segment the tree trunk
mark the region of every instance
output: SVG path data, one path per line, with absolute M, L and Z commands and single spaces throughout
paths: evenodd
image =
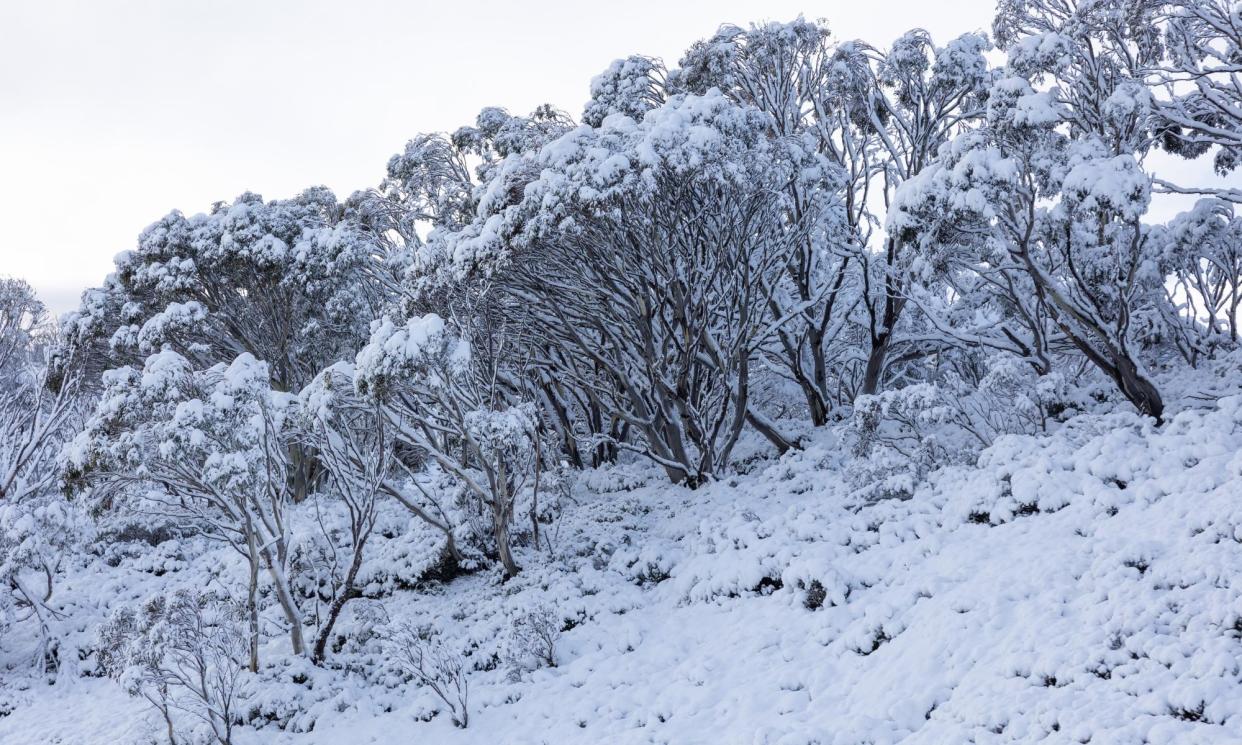
M 301 614 L 293 598 L 292 593 L 282 567 L 269 549 L 264 550 L 265 560 L 274 585 L 278 601 L 290 625 L 290 640 L 293 654 L 301 656 L 306 654 L 304 641 Z
M 349 600 L 361 597 L 361 592 L 355 588 L 354 583 L 362 562 L 365 540 L 355 545 L 352 560 L 341 588 L 334 598 L 329 607 L 326 619 L 316 638 L 313 651 L 312 659 L 315 664 L 320 664 L 324 660 L 327 642 L 344 606 Z
M 775 424 L 748 405 L 746 411 L 746 419 L 749 424 L 775 447 L 781 456 L 790 450 L 798 447 L 797 443 L 791 440 L 778 430 Z
M 882 334 L 874 340 L 870 351 L 864 373 L 862 385 L 859 391 L 859 395 L 874 395 L 879 391 L 886 362 L 890 336 L 887 332 Z
M 169 710 L 166 705 L 159 708 L 165 722 L 166 728 L 166 732 L 168 739 L 170 745 L 178 745 L 175 736 L 173 721 Z
M 507 510 L 497 501 L 492 505 L 494 539 L 497 545 L 497 552 L 507 578 L 515 577 L 520 572 L 511 552 L 509 528 Z
M 1163 424 L 1163 403 L 1161 395 L 1153 383 L 1140 373 L 1136 364 L 1127 357 L 1119 356 L 1114 360 L 1114 378 L 1119 388 L 1129 401 L 1143 414 L 1153 417 L 1158 424 Z
M 259 569 L 259 556 L 253 533 L 247 535 L 248 565 L 249 572 L 247 602 L 249 662 L 248 667 L 251 673 L 257 673 L 259 665 L 259 624 L 257 602 L 258 579 Z

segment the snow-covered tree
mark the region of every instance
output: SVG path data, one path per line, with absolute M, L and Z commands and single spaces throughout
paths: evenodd
M 70 350 L 58 348 L 54 333 L 50 333 L 46 311 L 28 284 L 20 280 L 0 278 L 0 505 L 20 503 L 33 496 L 44 494 L 56 483 L 55 459 L 59 449 L 81 411 L 80 371 Z
M 488 370 L 473 358 L 469 342 L 438 316 L 430 313 L 399 325 L 386 318 L 375 323 L 369 344 L 357 355 L 355 381 L 358 391 L 380 406 L 395 438 L 422 453 L 429 462 L 456 478 L 471 500 L 487 509 L 494 549 L 508 577 L 516 575 L 519 568 L 512 554 L 510 532 L 517 501 L 525 489 L 538 487 L 535 478 L 540 424 L 531 405 L 507 405 Z
M 346 210 L 327 189 L 317 186 L 289 200 L 264 201 L 260 196 L 247 192 L 231 203 L 217 202 L 209 213 L 187 217 L 176 210 L 144 230 L 135 249 L 117 256 L 116 269 L 101 288 L 86 292 L 80 309 L 67 317 L 64 328 L 72 341 L 93 342 L 112 361 L 128 364 L 168 346 L 204 368 L 248 353 L 268 366 L 275 388 L 296 392 L 327 364 L 349 358 L 365 337 L 368 321 L 381 310 L 390 281 L 376 277 L 388 271 L 381 248 L 346 216 Z
M 316 634 L 312 652 L 313 660 L 322 661 L 333 629 L 346 603 L 361 596 L 356 581 L 365 557 L 367 544 L 375 530 L 381 493 L 392 480 L 395 467 L 394 441 L 377 406 L 353 397 L 353 369 L 348 363 L 338 363 L 324 371 L 300 394 L 296 422 L 298 438 L 314 447 L 325 472 L 325 490 L 316 506 L 316 521 L 329 548 L 323 569 L 327 586 L 326 606 Z M 348 552 L 343 558 L 338 556 L 334 546 L 343 543 Z
M 1008 50 L 1008 68 L 989 91 L 987 124 L 942 146 L 937 162 L 904 185 L 889 219 L 889 231 L 898 239 L 920 247 L 923 276 L 950 275 L 967 268 L 979 276 L 976 289 L 1004 296 L 990 329 L 978 322 L 966 334 L 983 345 L 1009 349 L 1047 370 L 1047 350 L 1064 343 L 1089 360 L 1143 413 L 1161 419 L 1164 402 L 1139 357 L 1145 327 L 1161 314 L 1165 298 L 1158 248 L 1143 220 L 1151 200 L 1151 179 L 1141 166 L 1154 119 L 1150 92 L 1140 79 L 1143 51 L 1116 27 L 1129 22 L 1098 3 L 1063 16 L 1061 8 L 1037 3 L 1003 5 L 996 21 L 997 37 Z
M 60 346 L 44 308 L 27 282 L 14 279 L 0 279 L 0 634 L 11 624 L 28 621 L 39 626 L 40 649 L 33 655 L 38 665 L 54 664 L 54 639 L 50 637 L 50 621 L 59 615 L 52 600 L 63 557 L 78 546 L 88 529 L 79 509 L 65 500 L 59 489 L 57 461 L 61 449 L 82 420 L 88 403 L 82 389 L 83 372 L 71 350 Z
M 786 293 L 774 297 L 774 318 L 794 310 L 797 322 L 781 326 L 777 358 L 806 396 L 812 423 L 823 424 L 832 405 L 879 390 L 891 365 L 925 355 L 923 336 L 901 332 L 907 297 L 903 282 L 909 252 L 903 244 L 877 232 L 896 187 L 919 172 L 933 157 L 938 146 L 980 116 L 990 72 L 983 56 L 990 44 L 981 34 L 966 34 L 939 48 L 923 30 L 910 31 L 885 51 L 859 41 L 832 42 L 825 26 L 800 19 L 790 23 L 721 28 L 716 35 L 693 46 L 670 79 L 694 92 L 717 86 L 739 101 L 769 113 L 777 136 L 803 136 L 810 147 L 834 167 L 823 171 L 818 181 L 790 188 L 791 210 L 795 216 L 815 215 L 822 227 L 806 236 L 787 269 Z M 866 338 L 868 350 L 860 357 L 856 344 L 859 334 Z
M 124 367 L 105 373 L 103 393 L 95 413 L 66 453 L 70 476 L 93 486 L 97 498 L 107 500 L 112 508 L 168 519 L 209 538 L 224 541 L 245 558 L 249 570 L 247 606 L 250 619 L 250 668 L 258 669 L 258 592 L 260 569 L 266 569 L 276 598 L 287 622 L 294 654 L 304 654 L 303 618 L 288 577 L 291 531 L 287 512 L 292 502 L 289 474 L 290 415 L 296 404 L 293 395 L 272 390 L 268 366 L 245 353 L 230 363 L 199 370 L 177 352 L 165 350 L 148 357 L 142 368 Z
M 615 60 L 606 70 L 592 79 L 590 85 L 591 98 L 584 110 L 582 121 L 589 126 L 598 127 L 611 114 L 620 114 L 640 122 L 646 112 L 663 104 L 668 94 L 667 83 L 667 72 L 661 60 L 641 55 L 632 55 L 626 58 Z
M 1242 29 L 1237 4 L 1228 0 L 1176 0 L 1160 3 L 1153 0 L 1154 10 L 1147 3 L 1139 4 L 1146 12 L 1135 18 L 1132 29 L 1153 52 L 1164 52 L 1149 73 L 1162 89 L 1156 101 L 1160 123 L 1157 130 L 1164 148 L 1177 154 L 1193 158 L 1214 149 L 1214 167 L 1219 175 L 1232 173 L 1242 159 L 1242 67 L 1238 64 L 1242 50 Z M 1211 193 L 1234 202 L 1242 201 L 1242 189 L 1215 189 L 1186 184 L 1177 185 L 1161 182 L 1173 191 Z M 1161 29 L 1162 37 L 1152 38 Z
M 670 85 L 701 93 L 715 87 L 742 105 L 753 106 L 769 114 L 772 134 L 816 154 L 822 163 L 815 171 L 785 185 L 790 223 L 814 225 L 795 240 L 767 309 L 772 320 L 780 320 L 763 356 L 802 392 L 810 421 L 816 426 L 826 423 L 833 408 L 852 397 L 841 375 L 848 364 L 839 357 L 847 347 L 839 343 L 848 335 L 850 314 L 859 305 L 858 254 L 864 247 L 869 229 L 865 194 L 875 169 L 865 159 L 866 144 L 838 95 L 836 50 L 825 26 L 800 19 L 787 24 L 773 23 L 748 28 L 723 26 L 714 36 L 693 45 L 670 76 Z
M 1242 220 L 1235 216 L 1233 203 L 1218 199 L 1204 199 L 1169 223 L 1166 230 L 1156 233 L 1152 238 L 1163 247 L 1162 267 L 1173 280 L 1165 284 L 1169 297 L 1168 308 L 1181 311 L 1169 324 L 1179 349 L 1193 366 L 1204 353 L 1210 355 L 1215 347 L 1222 345 L 1236 346 L 1239 340 L 1239 312 L 1242 305 Z
M 789 220 L 784 196 L 789 182 L 816 177 L 823 162 L 794 143 L 771 137 L 768 116 L 713 92 L 705 96 L 679 95 L 647 113 L 641 123 L 615 113 L 596 128 L 578 127 L 524 160 L 509 159 L 497 172 L 496 180 L 515 179 L 514 185 L 494 185 L 475 222 L 463 231 L 442 236 L 423 276 L 479 282 L 500 296 L 497 311 L 514 320 L 526 342 L 526 367 L 561 381 L 597 409 L 631 427 L 639 441 L 613 440 L 661 463 L 674 481 L 697 483 L 721 471 L 747 421 L 783 450 L 791 444 L 750 399 L 751 365 L 758 351 L 787 318 L 771 318 L 768 307 L 785 264 L 811 224 Z M 590 407 L 574 415 L 591 420 Z
M 423 251 L 428 233 L 435 230 L 459 230 L 472 221 L 495 169 L 507 158 L 537 147 L 561 134 L 572 126 L 569 116 L 545 104 L 528 116 L 516 116 L 499 107 L 487 107 L 480 112 L 474 125 L 462 127 L 450 134 L 434 133 L 421 134 L 407 142 L 402 152 L 393 155 L 387 163 L 386 177 L 377 189 L 356 193 L 348 202 L 351 216 L 376 242 L 388 246 L 397 264 L 408 265 L 411 255 Z

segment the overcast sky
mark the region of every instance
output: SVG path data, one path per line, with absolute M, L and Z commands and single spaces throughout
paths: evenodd
M 309 185 L 326 184 L 342 198 L 354 190 L 379 183 L 387 158 L 418 132 L 451 130 L 472 122 L 481 106 L 498 105 L 523 114 L 546 101 L 578 116 L 591 78 L 614 59 L 633 53 L 660 56 L 673 65 L 687 46 L 724 23 L 823 17 L 839 38 L 863 38 L 882 47 L 913 26 L 927 28 L 938 41 L 990 26 L 993 0 L 890 0 L 809 2 L 718 0 L 711 2 L 668 0 L 502 2 L 498 0 L 379 1 L 156 0 L 0 0 L 0 274 L 28 278 L 55 312 L 75 307 L 81 289 L 101 283 L 116 253 L 131 248 L 140 230 L 173 208 L 192 214 L 250 189 L 270 198 L 289 197 Z

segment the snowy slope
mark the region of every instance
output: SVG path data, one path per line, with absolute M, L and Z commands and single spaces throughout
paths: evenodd
M 427 594 L 402 593 L 385 603 L 389 616 L 433 624 L 480 668 L 470 675 L 470 727 L 454 729 L 435 696 L 393 677 L 384 681 L 292 665 L 286 688 L 265 692 L 264 709 L 297 708 L 285 730 L 245 731 L 238 742 L 307 743 L 842 743 L 1242 743 L 1242 397 L 1230 397 L 1213 409 L 1183 412 L 1159 431 L 1127 414 L 1079 417 L 1051 436 L 1002 438 L 973 466 L 936 471 L 909 499 L 856 505 L 839 476 L 840 455 L 828 434 L 818 445 L 744 476 L 695 491 L 667 487 L 655 472 L 627 469 L 587 474 L 562 522 L 555 561 L 525 554 L 523 575 L 503 586 L 495 574 L 473 574 Z M 60 683 L 0 720 L 0 744 L 133 742 L 137 727 L 160 731 L 138 700 L 123 699 L 102 680 Z M 511 676 L 503 661 L 510 616 L 519 610 L 543 605 L 572 622 L 556 643 L 557 666 Z M 44 722 L 58 720 L 51 741 Z

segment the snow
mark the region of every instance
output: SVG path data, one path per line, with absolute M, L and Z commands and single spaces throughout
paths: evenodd
M 93 745 L 105 743 L 135 743 L 152 742 L 158 731 L 154 718 L 141 701 L 130 697 L 113 681 L 97 679 L 81 679 L 47 688 L 29 696 L 29 701 L 6 717 L 0 718 L 0 740 L 7 745 Z
M 388 379 L 409 374 L 425 377 L 433 384 L 440 379 L 430 370 L 441 359 L 449 364 L 449 369 L 458 369 L 470 360 L 469 345 L 464 340 L 452 338 L 444 320 L 435 313 L 412 317 L 399 326 L 387 317 L 373 323 L 370 341 L 356 356 L 355 365 L 357 385 L 364 387 L 379 387 Z
M 1089 414 L 1073 419 L 1052 435 L 1002 437 L 973 464 L 942 468 L 918 483 L 910 499 L 865 502 L 841 476 L 842 441 L 825 433 L 807 450 L 696 491 L 669 486 L 644 466 L 585 473 L 560 524 L 553 557 L 521 549 L 522 574 L 506 583 L 487 571 L 418 593 L 398 592 L 383 602 L 389 617 L 436 625 L 443 643 L 479 661 L 504 658 L 512 618 L 540 605 L 575 623 L 556 639 L 556 667 L 520 671 L 476 669 L 470 675 L 471 726 L 454 729 L 431 694 L 393 678 L 386 685 L 340 671 L 319 671 L 315 689 L 289 683 L 266 707 L 296 695 L 316 713 L 288 730 L 244 731 L 239 743 L 434 743 L 707 742 L 788 743 L 1102 742 L 1225 743 L 1242 739 L 1242 588 L 1232 581 L 1241 571 L 1242 397 L 1234 395 L 1210 409 L 1178 413 L 1162 430 L 1131 414 Z M 151 725 L 142 708 L 100 680 L 54 685 L 52 692 L 0 719 L 0 742 L 118 742 Z M 49 713 L 73 709 L 82 716 L 58 717 Z
M 1126 220 L 1137 220 L 1146 212 L 1151 196 L 1150 180 L 1134 157 L 1128 154 L 1107 158 L 1092 158 L 1075 165 L 1066 176 L 1063 185 L 1063 192 L 1076 209 L 1088 212 L 1107 210 Z
M 1002 2 L 992 29 L 1009 62 L 992 68 L 988 34 L 970 32 L 941 46 L 917 29 L 885 48 L 834 40 L 818 21 L 721 27 L 668 70 L 659 58 L 628 56 L 595 77 L 581 125 L 547 105 L 525 118 L 491 106 L 454 133 L 419 135 L 388 163 L 386 180 L 341 202 L 323 186 L 274 202 L 249 192 L 189 218 L 176 210 L 150 226 L 62 327 L 0 339 L 0 460 L 14 463 L 0 493 L 0 743 L 168 743 L 160 702 L 175 707 L 176 743 L 748 743 L 752 744 L 1242 743 L 1242 352 L 1236 350 L 1240 222 L 1229 203 L 1208 199 L 1165 226 L 1145 224 L 1160 148 L 1189 157 L 1215 146 L 1218 171 L 1232 167 L 1236 93 L 1219 83 L 1229 33 L 1156 8 Z
M 1036 75 L 1042 72 L 1057 73 L 1070 63 L 1074 45 L 1070 39 L 1058 32 L 1047 32 L 1027 35 L 1014 41 L 1008 48 L 1008 66 L 1023 75 Z

